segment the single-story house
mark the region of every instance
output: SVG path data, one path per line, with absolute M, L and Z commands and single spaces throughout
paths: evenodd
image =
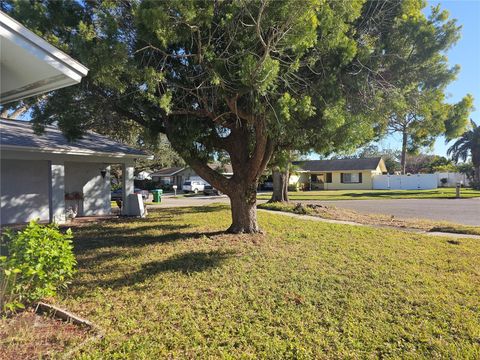
M 184 181 L 190 177 L 196 175 L 194 171 L 189 167 L 172 167 L 168 168 L 164 168 L 154 172 L 150 174 L 151 180 L 162 185 L 176 185 L 180 188 Z
M 71 144 L 55 126 L 48 126 L 44 134 L 37 137 L 28 122 L 0 118 L 0 224 L 23 223 L 33 219 L 47 221 L 64 222 L 68 212 L 78 215 L 102 215 L 110 213 L 110 193 L 109 164 L 120 163 L 123 167 L 123 198 L 127 200 L 122 208 L 122 212 L 127 215 L 141 215 L 141 204 L 135 200 L 133 178 L 135 158 L 146 157 L 144 153 L 115 142 L 103 136 L 93 133 L 89 133 L 81 139 Z M 64 87 L 78 84 L 88 72 L 87 68 L 50 44 L 7 15 L 0 11 L 0 106 Z
M 29 122 L 24 121 L 0 119 L 0 178 L 1 224 L 23 223 L 37 218 L 42 221 L 54 221 L 62 224 L 66 219 L 67 213 L 72 212 L 79 216 L 92 216 L 107 215 L 111 213 L 110 190 L 110 164 L 122 164 L 122 170 L 124 199 L 128 199 L 133 192 L 134 182 L 134 159 L 149 157 L 145 153 L 114 141 L 106 137 L 90 131 L 81 139 L 71 143 L 56 126 L 47 126 L 43 135 L 35 135 Z M 130 201 L 125 201 L 121 211 L 126 215 L 141 215 Z
M 176 185 L 180 188 L 185 181 L 191 179 L 200 178 L 192 168 L 187 166 L 188 167 L 174 167 L 161 169 L 155 172 L 150 174 L 152 181 L 157 182 L 163 185 Z M 219 172 L 223 175 L 228 177 L 233 175 L 233 168 L 228 164 L 213 163 L 208 165 Z
M 325 160 L 313 160 L 297 161 L 293 162 L 293 169 L 289 181 L 290 185 L 296 185 L 306 190 L 336 190 L 373 189 L 373 176 L 378 175 L 386 174 L 387 170 L 384 161 L 380 156 L 373 158 L 351 159 Z

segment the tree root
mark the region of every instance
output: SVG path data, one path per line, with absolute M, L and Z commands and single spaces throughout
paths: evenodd
M 264 233 L 266 232 L 259 228 L 254 228 L 254 229 L 236 226 L 235 226 L 232 224 L 226 231 L 226 233 L 231 234 L 266 234 Z

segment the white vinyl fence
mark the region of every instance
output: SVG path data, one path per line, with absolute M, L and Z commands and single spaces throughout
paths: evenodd
M 420 190 L 433 189 L 437 188 L 438 181 L 436 174 L 416 174 L 412 175 L 375 175 L 373 178 L 373 189 L 386 190 Z
M 455 187 L 457 183 L 461 183 L 463 185 L 468 186 L 469 182 L 465 174 L 453 172 L 438 172 L 434 174 L 437 175 L 437 183 L 439 187 L 443 186 L 448 187 Z M 444 178 L 447 179 L 447 183 L 443 184 L 440 180 Z

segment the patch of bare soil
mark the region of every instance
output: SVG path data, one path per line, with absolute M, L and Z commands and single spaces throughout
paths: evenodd
M 427 220 L 405 219 L 397 218 L 392 215 L 391 216 L 379 214 L 364 214 L 352 210 L 322 205 L 308 204 L 310 205 L 301 205 L 307 207 L 315 215 L 323 218 L 335 220 L 350 221 L 368 225 L 383 226 L 389 226 L 393 227 L 418 229 L 426 231 L 430 231 L 434 226 L 438 224 Z
M 45 316 L 38 315 L 31 311 L 25 311 L 8 318 L 0 319 L 0 358 L 4 360 L 14 360 L 43 359 L 47 358 L 58 357 L 65 348 L 78 345 L 91 336 L 89 329 Z

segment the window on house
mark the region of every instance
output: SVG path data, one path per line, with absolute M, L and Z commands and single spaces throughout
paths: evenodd
M 342 173 L 341 175 L 342 183 L 362 183 L 362 173 Z
M 326 183 L 332 183 L 332 173 L 326 173 Z
M 315 174 L 311 174 L 311 182 L 315 183 L 318 182 L 318 176 Z

